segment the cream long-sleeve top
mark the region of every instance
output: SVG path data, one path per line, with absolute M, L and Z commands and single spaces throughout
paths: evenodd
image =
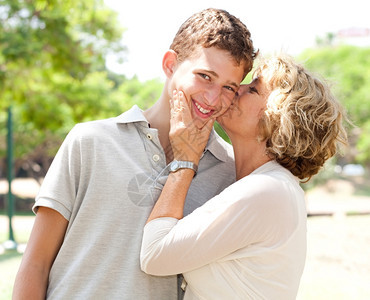
M 239 180 L 192 213 L 180 220 L 168 217 L 155 219 L 145 225 L 140 259 L 142 270 L 148 274 L 163 276 L 182 273 L 187 283 L 184 299 L 295 299 L 304 267 L 306 254 L 306 209 L 303 191 L 300 186 L 298 179 L 287 170 L 274 161 L 270 161 L 257 169 L 249 175 Z

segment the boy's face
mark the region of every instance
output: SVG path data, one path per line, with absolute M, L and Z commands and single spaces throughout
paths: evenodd
M 237 66 L 235 61 L 228 52 L 214 47 L 208 48 L 201 47 L 193 56 L 185 60 L 177 65 L 171 78 L 171 82 L 169 86 L 170 95 L 172 95 L 172 90 L 176 89 L 183 91 L 187 99 L 190 103 L 193 119 L 198 127 L 202 127 L 207 120 L 211 117 L 216 117 L 222 114 L 228 109 L 232 102 L 243 78 L 244 69 L 242 64 Z

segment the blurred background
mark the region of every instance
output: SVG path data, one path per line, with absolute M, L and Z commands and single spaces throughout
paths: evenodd
M 302 186 L 306 191 L 308 215 L 308 257 L 297 299 L 370 299 L 370 256 L 368 250 L 370 246 L 370 117 L 370 21 L 367 2 L 362 0 L 342 1 L 302 0 L 218 1 L 203 1 L 189 0 L 177 3 L 173 1 L 55 0 L 0 0 L 0 299 L 10 299 L 15 276 L 35 218 L 30 211 L 36 194 L 57 150 L 68 132 L 76 123 L 116 116 L 136 104 L 144 110 L 152 105 L 160 95 L 164 81 L 161 65 L 162 56 L 169 46 L 180 25 L 193 13 L 208 7 L 223 8 L 241 19 L 251 32 L 255 46 L 263 56 L 282 51 L 290 54 L 312 71 L 326 78 L 332 85 L 334 93 L 346 108 L 353 124 L 347 126 L 351 144 L 341 155 L 331 159 L 315 178 Z

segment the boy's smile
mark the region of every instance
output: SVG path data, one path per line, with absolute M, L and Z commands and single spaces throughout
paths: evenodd
M 214 111 L 211 107 L 210 109 L 205 108 L 199 103 L 192 99 L 193 105 L 196 109 L 194 109 L 194 110 L 200 118 L 206 118 L 211 117 Z

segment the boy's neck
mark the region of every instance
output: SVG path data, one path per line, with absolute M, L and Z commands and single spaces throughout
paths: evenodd
M 152 106 L 143 112 L 145 117 L 149 123 L 151 128 L 156 128 L 158 131 L 158 136 L 161 144 L 165 152 L 166 156 L 167 162 L 171 162 L 173 160 L 172 149 L 170 145 L 169 137 L 170 123 L 170 116 L 169 99 L 167 99 L 161 95 L 160 99 L 156 101 L 156 103 Z

